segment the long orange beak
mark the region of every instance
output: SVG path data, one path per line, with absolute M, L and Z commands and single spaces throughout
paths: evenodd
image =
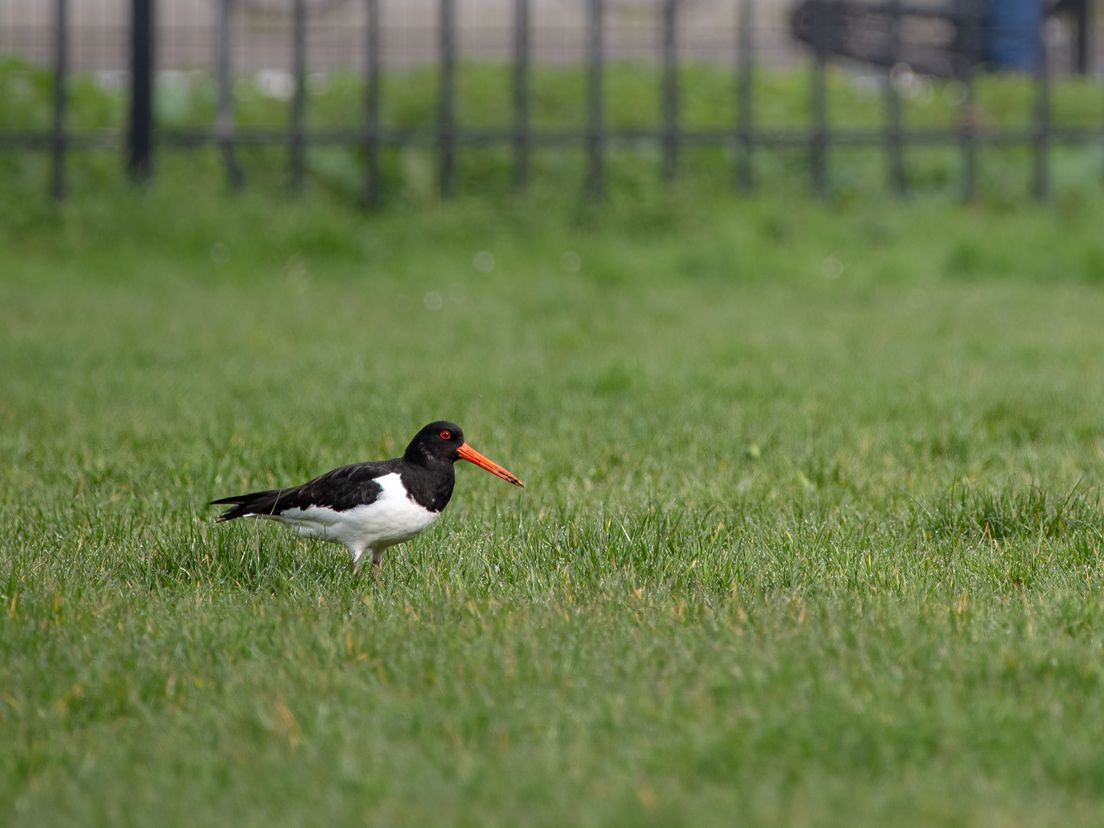
M 458 450 L 459 457 L 478 466 L 499 477 L 519 487 L 524 487 L 524 483 L 515 475 L 478 452 L 466 443 L 462 443 Z

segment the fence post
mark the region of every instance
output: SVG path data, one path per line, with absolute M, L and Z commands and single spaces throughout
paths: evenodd
M 365 157 L 364 204 L 373 209 L 381 204 L 381 177 L 379 153 L 380 135 L 380 92 L 381 88 L 380 67 L 380 11 L 379 0 L 366 0 L 365 61 L 366 80 L 365 93 L 365 124 L 364 147 Z
M 51 195 L 56 201 L 64 198 L 66 191 L 65 168 L 66 146 L 67 72 L 68 56 L 68 0 L 56 0 L 55 11 L 54 76 L 52 130 L 51 138 L 52 154 Z
M 979 21 L 976 9 L 966 0 L 956 0 L 955 7 L 962 31 L 962 42 L 957 57 L 956 76 L 963 85 L 963 91 L 959 117 L 959 141 L 962 169 L 961 196 L 966 203 L 973 201 L 976 195 L 977 159 L 973 66 L 974 59 L 980 52 Z
M 1035 74 L 1035 97 L 1034 114 L 1035 118 L 1034 141 L 1034 165 L 1032 190 L 1034 199 L 1042 202 L 1048 198 L 1050 190 L 1050 167 L 1049 163 L 1050 135 L 1050 81 L 1046 40 L 1044 31 L 1045 19 L 1039 22 L 1036 34 L 1038 39 L 1039 51 Z
M 514 150 L 513 183 L 515 191 L 523 191 L 528 184 L 529 118 L 530 14 L 530 0 L 515 0 L 514 21 L 514 63 L 513 86 L 514 122 Z
M 826 77 L 827 55 L 825 46 L 826 36 L 826 28 L 833 19 L 829 10 L 828 0 L 816 0 L 812 5 L 813 15 L 814 56 L 811 72 L 811 112 L 812 126 L 810 136 L 810 161 L 813 192 L 820 197 L 825 197 L 828 192 L 827 157 L 828 130 L 827 119 L 827 81 Z
M 305 138 L 306 72 L 307 57 L 306 52 L 306 11 L 305 0 L 293 0 L 293 30 L 292 34 L 293 66 L 293 91 L 289 132 L 290 188 L 296 195 L 302 191 L 305 171 Z
M 593 198 L 600 198 L 604 192 L 604 146 L 603 45 L 603 22 L 604 0 L 588 0 L 588 41 L 587 100 L 588 120 L 586 141 L 588 158 L 586 184 L 586 192 Z
M 1093 25 L 1092 12 L 1089 1 L 1075 4 L 1075 45 L 1072 55 L 1073 68 L 1076 73 L 1083 76 L 1087 75 L 1090 70 L 1090 57 L 1093 53 Z
M 216 139 L 222 154 L 228 182 L 232 190 L 240 190 L 244 182 L 243 174 L 236 160 L 234 149 L 233 96 L 232 42 L 231 24 L 233 0 L 219 0 L 217 11 L 216 49 L 217 87 Z
M 131 0 L 131 78 L 127 168 L 132 179 L 139 181 L 149 179 L 152 170 L 153 135 L 154 0 Z
M 439 190 L 442 196 L 446 197 L 452 194 L 454 187 L 455 151 L 455 12 L 454 0 L 440 0 L 439 11 L 439 42 L 440 84 L 438 104 L 438 112 Z
M 663 111 L 663 150 L 661 176 L 663 180 L 670 181 L 675 177 L 677 170 L 679 130 L 679 110 L 678 61 L 677 46 L 678 0 L 664 0 L 662 35 L 663 72 L 662 89 Z
M 753 107 L 752 99 L 754 62 L 753 55 L 753 0 L 739 0 L 739 31 L 737 45 L 737 116 L 736 121 L 738 144 L 736 158 L 735 183 L 741 190 L 748 191 L 753 188 L 752 151 Z
M 904 163 L 901 104 L 893 73 L 896 65 L 900 63 L 901 29 L 901 0 L 886 0 L 886 8 L 889 19 L 889 52 L 891 59 L 887 67 L 884 80 L 886 115 L 886 146 L 888 178 L 890 186 L 897 196 L 902 197 L 907 195 L 907 179 Z

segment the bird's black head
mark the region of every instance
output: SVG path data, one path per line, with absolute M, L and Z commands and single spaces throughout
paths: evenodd
M 407 461 L 424 465 L 436 463 L 453 463 L 460 459 L 468 461 L 517 486 L 525 485 L 516 476 L 501 466 L 482 455 L 465 442 L 462 430 L 457 424 L 449 421 L 436 421 L 423 427 L 414 437 L 404 453 L 404 457 Z
M 405 455 L 408 459 L 426 458 L 451 463 L 460 459 L 459 450 L 464 443 L 464 436 L 461 428 L 457 424 L 447 421 L 436 421 L 425 426 L 415 435 L 406 450 Z

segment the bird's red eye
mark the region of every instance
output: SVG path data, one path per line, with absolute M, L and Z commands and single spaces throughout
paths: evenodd
M 447 430 L 443 430 L 438 434 L 442 440 L 449 440 L 453 437 L 451 431 Z

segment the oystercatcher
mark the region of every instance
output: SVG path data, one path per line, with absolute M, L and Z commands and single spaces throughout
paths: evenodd
M 458 424 L 438 420 L 423 427 L 414 437 L 400 458 L 342 466 L 297 487 L 261 491 L 213 500 L 210 505 L 234 504 L 217 518 L 225 522 L 242 517 L 271 518 L 293 528 L 299 535 L 344 544 L 351 553 L 354 575 L 370 552 L 374 575 L 380 574 L 382 557 L 387 548 L 413 538 L 436 521 L 451 498 L 454 485 L 454 463 L 462 458 L 521 488 L 521 480 L 468 445 Z

